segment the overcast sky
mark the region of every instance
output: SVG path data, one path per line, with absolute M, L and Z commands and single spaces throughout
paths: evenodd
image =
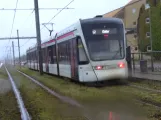
M 74 8 L 74 9 L 63 10 L 59 15 L 55 17 L 52 21 L 54 24 L 54 31 L 59 31 L 63 29 L 76 21 L 80 18 L 82 19 L 87 18 L 93 17 L 97 15 L 104 14 L 127 4 L 130 0 L 75 0 L 67 7 Z M 1 9 L 0 14 L 0 37 L 10 37 L 15 36 L 17 35 L 16 30 L 19 29 L 19 32 L 20 36 L 36 36 L 35 23 L 35 16 L 34 11 L 32 14 L 32 10 L 30 11 L 17 11 L 16 13 L 12 34 L 11 33 L 12 23 L 13 21 L 14 11 L 2 11 Z M 39 0 L 39 7 L 42 8 L 62 8 L 68 4 L 71 0 Z M 41 28 L 43 27 L 41 23 L 46 23 L 60 10 L 40 10 L 40 20 Z M 9 51 L 12 44 L 12 40 L 4 40 L 6 41 L 1 41 L 0 46 L 0 58 L 2 58 L 7 55 Z M 35 39 L 30 40 L 26 40 L 22 39 L 23 40 L 20 40 L 21 51 L 21 55 L 26 53 L 26 49 L 28 49 L 28 48 L 36 43 Z M 23 8 L 33 8 L 34 6 L 34 0 L 18 0 L 18 5 L 17 7 L 18 9 Z M 3 8 L 15 8 L 16 6 L 16 2 L 17 0 L 0 0 L 0 9 Z M 43 41 L 49 38 L 49 34 L 48 30 L 45 28 L 41 30 L 41 37 L 42 41 Z M 18 55 L 17 40 L 14 40 L 15 48 L 15 56 L 17 57 Z M 8 47 L 7 51 L 6 47 Z

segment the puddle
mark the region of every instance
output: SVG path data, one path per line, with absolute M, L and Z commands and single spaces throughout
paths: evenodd
M 107 104 L 100 103 L 96 103 L 94 104 L 88 104 L 88 108 L 86 105 L 86 109 L 82 112 L 87 115 L 90 120 L 146 120 L 146 119 L 145 115 L 146 116 L 144 112 L 142 112 L 141 108 L 135 105 L 136 104 L 131 105 L 131 106 L 127 104 L 128 105 L 124 104 L 118 103 L 114 105 L 115 104 L 111 104 L 105 103 Z
M 127 94 L 124 94 L 120 92 L 113 92 L 113 95 L 110 95 L 109 99 L 107 100 L 92 100 L 87 102 L 83 102 L 83 104 L 85 108 L 84 112 L 83 110 L 82 112 L 89 116 L 89 119 L 92 120 L 147 120 L 145 110 L 134 101 L 134 97 Z

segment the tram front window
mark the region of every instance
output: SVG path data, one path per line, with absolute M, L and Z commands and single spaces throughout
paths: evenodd
M 111 60 L 118 59 L 123 59 L 124 57 L 124 31 L 123 26 L 122 24 L 110 23 L 106 24 L 108 23 L 102 24 L 102 23 L 100 24 L 95 24 L 83 25 L 83 31 L 85 38 L 89 53 L 92 60 L 95 61 Z

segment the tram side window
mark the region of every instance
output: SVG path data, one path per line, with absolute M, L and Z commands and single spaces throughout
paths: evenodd
M 56 45 L 53 45 L 53 64 L 56 64 Z
M 34 62 L 34 52 L 32 52 L 32 62 Z
M 37 64 L 37 51 L 35 51 L 35 61 Z
M 61 58 L 62 54 L 61 50 L 62 51 L 61 43 L 59 43 L 58 46 L 58 53 L 59 63 L 62 63 L 62 59 Z
M 66 61 L 69 66 L 70 63 L 70 41 L 67 41 L 66 46 Z
M 28 54 L 28 62 L 30 62 L 30 52 L 26 53 Z
M 32 52 L 32 62 L 34 62 L 34 52 Z
M 78 40 L 78 44 L 79 58 L 79 65 L 88 64 L 88 59 L 85 52 L 84 47 L 82 43 L 82 41 L 80 37 Z
M 30 52 L 30 62 L 32 62 L 32 52 Z
M 34 64 L 36 61 L 36 51 L 34 51 Z
M 32 62 L 32 52 L 30 52 L 30 62 Z
M 45 48 L 42 49 L 43 62 L 44 64 L 45 62 L 45 56 L 46 58 L 45 53 Z
M 70 52 L 69 48 L 70 50 L 69 44 L 70 46 L 69 41 L 64 41 L 66 42 L 59 43 L 58 47 L 59 45 L 59 63 L 62 64 L 69 64 L 70 62 L 69 63 L 70 57 Z
M 65 43 L 63 42 L 64 43 L 60 43 L 59 46 L 59 60 L 60 64 L 66 64 L 65 61 L 66 63 L 65 56 L 66 56 L 65 53 L 66 52 L 65 47 Z
M 28 54 L 27 52 L 27 63 L 29 59 Z
M 53 51 L 54 45 L 50 46 L 48 48 L 48 62 L 51 64 L 55 63 L 54 62 L 53 55 Z
M 32 62 L 32 55 L 30 51 L 30 62 Z

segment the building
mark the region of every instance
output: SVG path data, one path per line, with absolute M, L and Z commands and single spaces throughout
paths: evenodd
M 127 39 L 127 44 L 132 47 L 132 52 L 138 52 L 138 45 L 139 41 L 138 43 L 137 32 L 137 25 L 138 19 L 140 12 L 140 8 L 144 5 L 146 5 L 146 0 L 131 0 L 128 4 L 122 7 L 112 11 L 103 15 L 103 17 L 112 17 L 121 18 L 123 21 L 125 25 L 126 30 L 133 30 L 133 33 L 131 34 L 126 35 Z
M 140 14 L 138 20 L 138 35 L 139 45 L 139 49 L 144 52 L 149 51 L 161 51 L 161 19 L 161 1 L 159 0 L 147 0 L 147 2 L 146 6 L 142 6 L 140 12 Z M 159 54 L 154 55 L 155 59 L 161 59 L 161 55 Z

